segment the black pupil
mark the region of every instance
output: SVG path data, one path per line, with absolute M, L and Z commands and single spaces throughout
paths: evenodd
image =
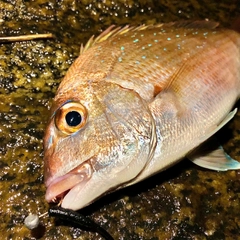
M 82 118 L 79 112 L 75 111 L 71 111 L 67 113 L 65 117 L 67 123 L 70 127 L 74 127 L 80 124 L 82 119 Z

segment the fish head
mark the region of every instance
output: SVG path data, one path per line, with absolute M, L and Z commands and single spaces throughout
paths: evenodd
M 46 200 L 49 202 L 61 200 L 61 206 L 68 209 L 77 210 L 89 204 L 101 196 L 109 192 L 130 184 L 143 170 L 152 157 L 154 149 L 156 145 L 155 126 L 153 118 L 147 105 L 141 97 L 133 90 L 125 89 L 116 84 L 105 82 L 95 84 L 88 82 L 87 86 L 78 89 L 78 91 L 60 89 L 55 97 L 52 109 L 52 116 L 47 127 L 44 139 L 44 162 L 45 168 Z

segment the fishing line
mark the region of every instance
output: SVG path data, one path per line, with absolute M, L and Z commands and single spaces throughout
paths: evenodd
M 81 228 L 87 229 L 91 231 L 96 232 L 106 239 L 107 240 L 114 240 L 114 239 L 106 230 L 96 223 L 91 219 L 90 218 L 72 210 L 63 208 L 61 207 L 56 206 L 54 207 L 50 207 L 48 211 L 48 212 L 45 213 L 39 216 L 35 214 L 30 214 L 25 218 L 24 223 L 27 228 L 31 230 L 35 229 L 39 226 L 40 222 L 40 218 L 45 216 L 48 215 L 52 217 L 56 217 L 61 219 L 64 220 L 69 221 L 76 224 Z

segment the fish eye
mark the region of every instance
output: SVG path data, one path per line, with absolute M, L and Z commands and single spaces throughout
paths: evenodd
M 85 107 L 81 104 L 77 102 L 68 102 L 63 105 L 56 111 L 55 118 L 55 124 L 58 129 L 59 130 L 63 133 L 67 135 L 69 135 L 83 128 L 86 123 L 87 117 L 87 111 Z
M 81 123 L 81 118 L 82 120 L 81 114 L 77 111 L 72 111 L 68 112 L 65 116 L 66 124 L 67 122 L 68 126 L 73 127 L 75 127 Z

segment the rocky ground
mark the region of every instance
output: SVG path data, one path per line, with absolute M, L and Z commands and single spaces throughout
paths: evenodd
M 210 3 L 206 0 L 166 1 L 127 1 L 121 0 L 105 1 L 75 1 L 67 0 L 57 1 L 47 0 L 27 1 L 1 0 L 0 5 L 0 36 L 18 35 L 38 33 L 54 33 L 55 39 L 49 39 L 8 43 L 0 43 L 0 197 L 0 225 L 1 239 L 11 239 L 28 240 L 37 238 L 46 239 L 102 239 L 98 234 L 80 230 L 66 222 L 47 217 L 41 218 L 42 226 L 36 231 L 30 232 L 23 224 L 24 218 L 30 213 L 43 214 L 49 207 L 44 198 L 46 188 L 43 183 L 43 160 L 42 139 L 47 120 L 52 99 L 59 83 L 69 67 L 78 55 L 81 43 L 85 43 L 92 34 L 97 35 L 108 26 L 112 24 L 125 25 L 153 24 L 159 22 L 165 22 L 190 19 L 208 19 L 218 21 L 224 26 L 229 27 L 236 17 L 240 16 L 240 1 L 214 0 Z M 164 172 L 136 185 L 109 195 L 83 210 L 82 213 L 87 214 L 113 235 L 117 239 L 240 239 L 240 171 L 216 172 L 202 169 L 197 167 L 187 160 L 183 161 Z M 218 135 L 228 153 L 234 158 L 240 161 L 240 111 L 237 115 Z

